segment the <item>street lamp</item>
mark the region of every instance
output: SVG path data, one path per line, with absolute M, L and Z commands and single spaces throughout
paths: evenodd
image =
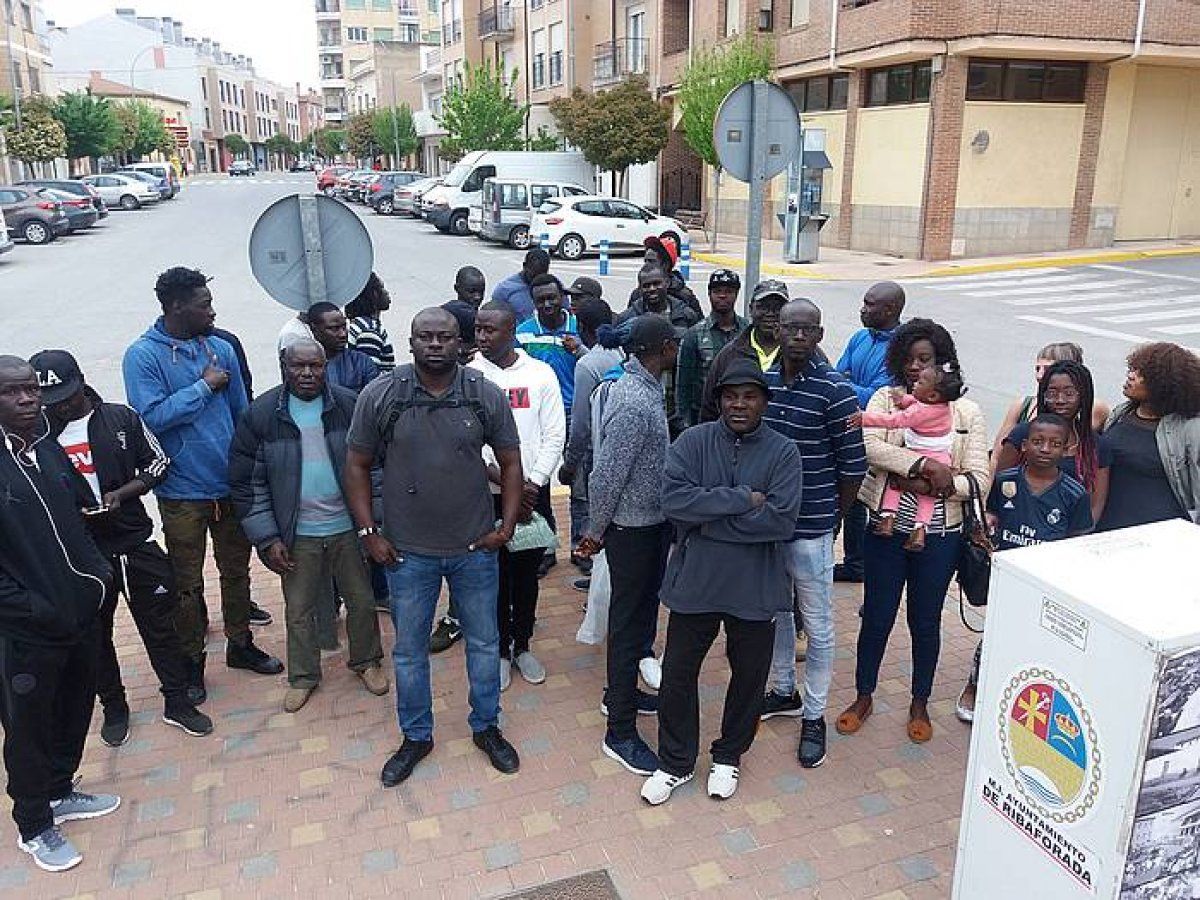
M 133 98 L 136 99 L 137 93 L 135 85 L 135 68 L 138 61 L 147 51 L 156 49 L 161 45 L 157 44 L 145 46 L 135 54 L 131 61 L 129 71 L 129 85 Z

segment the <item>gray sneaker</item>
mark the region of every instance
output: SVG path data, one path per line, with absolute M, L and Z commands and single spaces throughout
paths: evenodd
M 547 674 L 545 668 L 535 656 L 528 650 L 515 656 L 514 664 L 525 681 L 532 684 L 540 684 L 544 682 Z
M 507 659 L 501 656 L 499 666 L 500 692 L 506 692 L 511 683 L 511 662 Z
M 72 868 L 82 861 L 82 855 L 65 837 L 57 825 L 53 825 L 28 842 L 18 839 L 18 848 L 31 855 L 36 865 L 41 869 L 52 872 L 61 872 Z
M 74 790 L 61 800 L 51 801 L 51 807 L 56 825 L 67 821 L 97 818 L 113 812 L 120 807 L 121 801 L 120 796 L 104 794 L 93 795 Z

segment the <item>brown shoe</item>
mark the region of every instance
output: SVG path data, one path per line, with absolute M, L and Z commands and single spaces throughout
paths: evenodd
M 865 698 L 860 697 L 837 718 L 835 726 L 839 734 L 850 735 L 857 733 L 861 728 L 863 724 L 873 711 L 873 699 L 868 695 L 865 699 L 865 705 L 860 702 Z
M 376 664 L 366 669 L 357 673 L 367 690 L 375 695 L 384 695 L 388 693 L 390 685 L 389 680 L 381 665 Z
M 894 519 L 894 514 L 884 514 L 879 520 L 874 527 L 873 531 L 877 536 L 886 537 L 891 537 L 893 533 Z
M 910 552 L 922 552 L 925 548 L 926 531 L 925 526 L 921 524 L 917 524 L 903 545 L 903 549 Z
M 915 743 L 925 743 L 931 739 L 933 730 L 928 714 L 927 704 L 922 701 L 914 700 L 910 706 L 909 719 L 906 730 L 910 740 Z
M 315 689 L 314 687 L 290 687 L 285 694 L 283 701 L 283 708 L 285 712 L 294 713 L 298 711 L 304 706 Z

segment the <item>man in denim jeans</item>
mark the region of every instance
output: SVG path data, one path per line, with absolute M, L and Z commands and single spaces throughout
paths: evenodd
M 820 310 L 808 300 L 798 299 L 783 306 L 779 321 L 780 355 L 765 374 L 772 396 L 763 420 L 772 428 L 796 442 L 803 467 L 801 505 L 792 542 L 784 545 L 785 561 L 798 601 L 808 642 L 803 699 L 796 690 L 795 619 L 791 612 L 777 615 L 772 669 L 761 718 L 783 715 L 803 717 L 798 755 L 801 765 L 810 769 L 824 762 L 826 742 L 825 707 L 832 674 L 834 639 L 832 599 L 833 585 L 833 535 L 838 519 L 853 503 L 867 468 L 861 429 L 847 421 L 859 409 L 852 385 L 816 355 L 823 334 Z
M 440 307 L 421 310 L 411 322 L 410 348 L 414 361 L 373 382 L 360 394 L 348 436 L 344 487 L 357 532 L 370 558 L 387 569 L 396 637 L 393 650 L 399 724 L 404 741 L 384 766 L 380 780 L 386 788 L 402 783 L 433 747 L 433 722 L 429 656 L 429 637 L 443 578 L 448 583 L 465 635 L 471 726 L 475 742 L 497 770 L 509 774 L 519 769 L 519 755 L 498 729 L 500 685 L 499 640 L 497 616 L 498 550 L 512 539 L 521 509 L 523 482 L 517 429 L 505 394 L 480 373 L 459 366 L 460 338 L 456 318 Z M 482 447 L 491 447 L 501 471 L 501 521 L 496 523 Z M 371 505 L 370 471 L 378 456 L 383 456 L 383 528 L 377 528 Z

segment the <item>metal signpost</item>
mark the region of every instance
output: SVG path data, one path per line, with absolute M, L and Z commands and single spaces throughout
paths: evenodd
M 762 246 L 762 229 L 766 183 L 786 169 L 801 153 L 801 128 L 799 112 L 789 94 L 778 86 L 762 80 L 739 84 L 723 101 L 714 120 L 714 145 L 722 165 L 733 177 L 749 184 L 749 201 L 746 250 L 746 289 L 743 295 L 745 305 L 759 280 Z

